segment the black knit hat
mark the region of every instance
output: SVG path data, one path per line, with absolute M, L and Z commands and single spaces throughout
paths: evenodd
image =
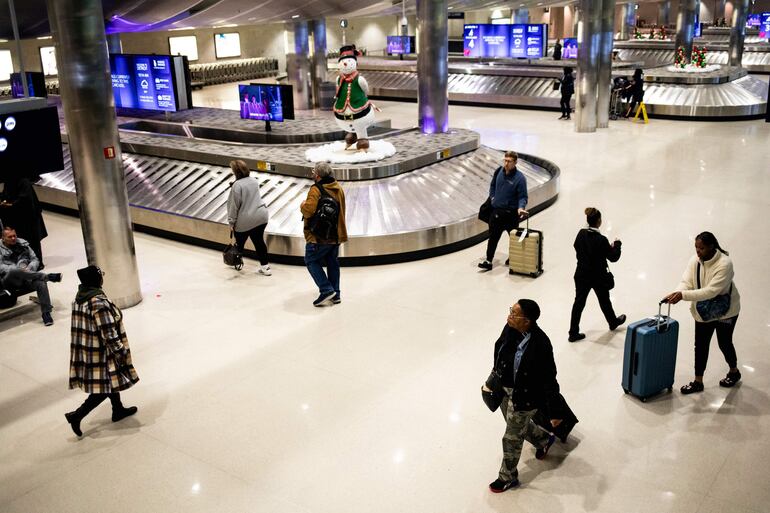
M 92 286 L 97 287 L 101 286 L 103 279 L 103 274 L 102 270 L 98 267 L 93 265 L 88 265 L 90 266 L 77 270 L 77 274 L 80 280 L 81 284 L 88 286 Z
M 530 299 L 519 299 L 517 302 L 520 308 L 523 315 L 533 324 L 535 324 L 539 317 L 541 312 L 539 307 L 537 303 Z

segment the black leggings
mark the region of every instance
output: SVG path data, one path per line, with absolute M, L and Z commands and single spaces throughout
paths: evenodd
M 114 392 L 109 394 L 103 393 L 93 393 L 89 395 L 81 406 L 76 411 L 77 416 L 81 419 L 85 417 L 89 413 L 98 406 L 105 400 L 109 398 L 114 412 L 124 409 L 121 401 L 119 392 Z
M 573 94 L 563 95 L 561 97 L 560 104 L 562 115 L 566 117 L 570 116 L 571 110 L 570 101 Z
M 597 298 L 602 311 L 608 324 L 611 326 L 616 323 L 617 317 L 614 311 L 610 298 L 608 288 L 597 286 L 582 282 L 575 280 L 575 286 L 576 292 L 571 314 L 571 318 L 569 335 L 577 335 L 579 332 L 579 323 L 589 294 L 592 288 Z
M 732 338 L 738 316 L 721 321 L 701 322 L 695 322 L 695 376 L 703 376 L 707 365 L 709 351 L 710 341 L 715 331 L 716 333 L 719 347 L 722 352 L 729 367 L 732 368 L 737 368 L 737 358 Z
M 234 231 L 234 235 L 237 247 L 240 252 L 243 252 L 247 238 L 248 240 L 249 237 L 254 245 L 260 265 L 267 265 L 268 263 L 267 247 L 264 241 L 264 234 L 267 224 L 263 224 L 245 232 Z

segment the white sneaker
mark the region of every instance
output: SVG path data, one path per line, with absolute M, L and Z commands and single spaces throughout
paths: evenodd
M 261 274 L 265 276 L 271 276 L 272 274 L 270 266 L 269 265 L 260 266 L 258 270 L 257 269 L 258 274 Z

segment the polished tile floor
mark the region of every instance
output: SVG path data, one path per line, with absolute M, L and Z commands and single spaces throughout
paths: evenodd
M 483 144 L 542 156 L 562 167 L 559 201 L 531 221 L 545 233 L 545 273 L 535 280 L 506 274 L 503 237 L 493 272 L 476 272 L 484 244 L 434 259 L 395 265 L 343 269 L 343 304 L 323 309 L 312 308 L 315 290 L 305 268 L 275 264 L 273 277 L 257 276 L 253 262 L 240 274 L 223 266 L 219 252 L 135 234 L 144 301 L 124 313 L 140 383 L 124 394 L 124 403 L 140 407 L 137 416 L 112 425 L 106 404 L 84 421 L 84 438 L 76 440 L 62 416 L 85 399 L 80 391 L 67 391 L 69 305 L 76 288 L 75 270 L 86 262 L 77 219 L 47 213 L 49 237 L 43 242 L 50 270 L 64 272 L 64 282 L 52 285 L 55 326 L 44 328 L 36 311 L 0 323 L 0 512 L 220 512 L 311 513 L 600 512 L 763 513 L 769 509 L 770 411 L 770 275 L 766 267 L 770 254 L 769 125 L 759 121 L 714 123 L 651 120 L 649 125 L 619 121 L 593 134 L 578 134 L 554 112 L 450 107 L 451 125 L 479 130 Z M 618 283 L 612 297 L 618 311 L 635 320 L 656 313 L 658 299 L 674 288 L 693 249 L 694 234 L 711 229 L 733 258 L 743 307 L 734 337 L 744 381 L 732 391 L 717 386 L 727 368 L 714 340 L 702 395 L 666 394 L 645 404 L 623 393 L 620 385 L 624 331 L 608 332 L 594 298 L 589 299 L 582 325 L 588 339 L 571 345 L 566 339 L 572 295 L 573 240 L 588 205 L 603 210 L 606 235 L 624 240 L 622 259 L 612 267 Z M 581 420 L 567 444 L 557 444 L 544 462 L 534 459 L 534 449 L 526 446 L 520 464 L 522 488 L 493 496 L 486 487 L 498 474 L 504 421 L 481 403 L 478 390 L 491 365 L 492 345 L 503 326 L 509 305 L 522 296 L 538 300 L 543 310 L 541 325 L 552 338 L 562 391 Z M 675 386 L 691 380 L 693 322 L 684 303 L 671 312 L 681 323 Z M 415 124 L 416 103 L 376 102 L 397 127 Z M 195 103 L 238 107 L 230 84 L 197 91 Z

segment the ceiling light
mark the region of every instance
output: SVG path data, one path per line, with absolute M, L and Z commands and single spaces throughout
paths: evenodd
M 6 43 L 9 41 L 6 39 L 0 39 L 0 43 Z
M 236 27 L 239 25 L 235 24 L 226 24 L 222 25 L 215 25 L 211 27 L 213 28 L 227 28 Z
M 177 31 L 186 30 L 190 30 L 193 28 L 191 27 L 179 27 L 175 28 L 169 29 L 169 31 Z
M 300 17 L 300 15 L 298 14 L 294 14 L 296 15 L 292 15 L 291 19 L 292 17 L 292 19 L 296 19 Z
M 449 6 L 448 9 L 448 10 L 452 10 L 453 8 L 453 6 Z
M 44 36 L 40 37 L 37 37 L 38 40 L 43 40 L 52 39 L 52 36 Z

